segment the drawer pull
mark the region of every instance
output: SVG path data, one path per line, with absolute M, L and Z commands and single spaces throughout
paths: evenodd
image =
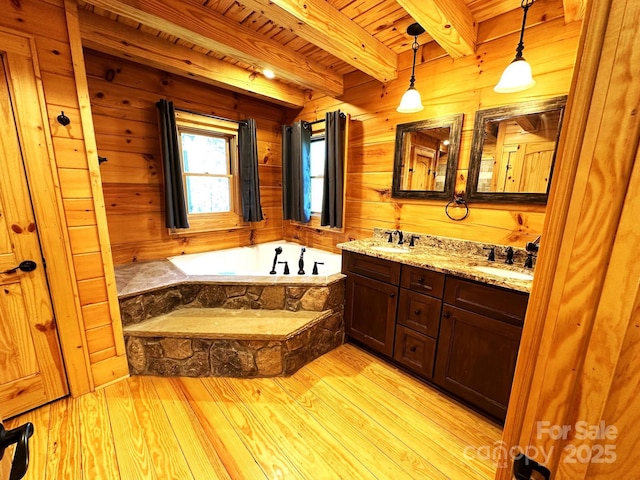
M 414 312 L 415 315 L 418 316 L 421 314 L 421 310 L 420 309 L 416 309 Z
M 410 349 L 411 352 L 415 353 L 416 351 L 416 346 L 411 346 Z
M 417 283 L 422 284 L 424 283 L 424 279 L 423 277 L 419 277 L 417 280 Z

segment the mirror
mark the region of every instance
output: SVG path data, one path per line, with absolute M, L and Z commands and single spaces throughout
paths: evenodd
M 443 199 L 452 199 L 455 182 L 455 177 L 458 161 L 463 114 L 459 114 L 450 116 L 398 125 L 396 129 L 396 133 L 394 167 L 392 189 L 392 196 L 398 198 Z
M 467 188 L 467 198 L 472 201 L 511 203 L 546 203 L 551 180 L 560 130 L 567 97 L 563 96 L 551 99 L 483 110 L 476 112 Z

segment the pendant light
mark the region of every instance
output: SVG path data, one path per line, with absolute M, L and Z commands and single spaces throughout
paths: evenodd
M 522 56 L 522 52 L 524 49 L 524 45 L 523 41 L 527 14 L 528 10 L 533 4 L 535 0 L 522 0 L 521 5 L 524 11 L 519 43 L 516 49 L 516 56 L 508 67 L 504 71 L 498 84 L 494 87 L 494 91 L 498 93 L 511 93 L 525 90 L 534 86 L 536 82 L 532 77 L 531 67 Z
M 409 89 L 405 93 L 402 98 L 400 104 L 397 108 L 397 111 L 401 113 L 415 113 L 425 109 L 422 104 L 421 95 L 415 87 L 415 70 L 417 51 L 419 47 L 417 39 L 418 36 L 426 31 L 417 22 L 408 27 L 407 34 L 414 36 L 414 41 L 412 45 L 413 53 L 413 63 Z

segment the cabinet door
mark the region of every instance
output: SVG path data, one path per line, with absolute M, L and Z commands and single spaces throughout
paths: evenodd
M 390 357 L 393 350 L 398 287 L 350 273 L 347 278 L 345 314 L 345 328 L 348 335 L 377 351 Z
M 521 328 L 507 323 L 444 304 L 443 309 L 435 370 L 435 381 L 445 389 L 477 406 L 494 417 L 504 420 L 509 399 L 521 334 Z
M 408 368 L 426 378 L 432 378 L 436 344 L 435 340 L 427 336 L 414 331 L 401 325 L 397 325 L 394 353 L 394 359 Z

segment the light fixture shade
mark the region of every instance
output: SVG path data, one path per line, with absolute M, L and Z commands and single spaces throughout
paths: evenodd
M 531 66 L 522 57 L 511 62 L 504 71 L 498 84 L 494 87 L 494 91 L 498 93 L 511 93 L 525 90 L 534 86 L 536 82 L 532 77 L 532 73 Z
M 410 87 L 404 94 L 401 100 L 400 104 L 397 108 L 397 111 L 401 113 L 415 113 L 423 110 L 425 108 L 422 104 L 421 96 L 419 92 L 414 87 Z

